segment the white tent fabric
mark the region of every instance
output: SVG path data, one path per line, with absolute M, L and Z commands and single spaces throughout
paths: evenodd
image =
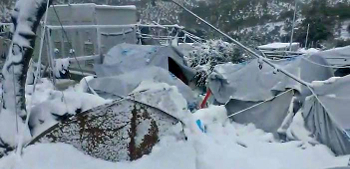
M 322 82 L 313 82 L 313 88 L 317 97 L 313 96 L 308 97 L 305 102 L 303 109 L 303 114 L 307 128 L 310 130 L 314 137 L 322 143 L 328 146 L 338 155 L 350 154 L 350 111 L 348 106 L 347 106 L 350 102 L 350 75 L 343 78 L 333 78 L 329 80 Z

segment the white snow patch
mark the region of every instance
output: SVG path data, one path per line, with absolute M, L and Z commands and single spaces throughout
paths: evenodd
M 21 139 L 24 139 L 24 143 L 25 143 L 31 140 L 29 139 L 31 138 L 29 130 L 23 130 L 25 125 L 24 124 L 22 121 L 23 120 L 14 113 L 4 109 L 2 109 L 0 115 L 0 137 L 4 142 L 9 144 L 13 147 L 16 146 L 19 140 L 19 137 L 21 137 Z M 23 131 L 25 131 L 23 136 L 19 136 L 21 135 Z
M 215 124 L 216 122 L 219 123 L 224 124 L 227 119 L 227 112 L 225 107 L 223 106 L 210 106 L 209 108 L 205 109 L 198 110 L 198 111 L 193 114 L 195 120 L 200 120 L 205 124 L 210 124 L 214 122 Z
M 189 110 L 187 108 L 187 102 L 185 98 L 179 92 L 176 86 L 171 86 L 165 83 L 158 83 L 151 81 L 142 81 L 136 89 L 132 92 L 130 93 L 136 95 L 137 100 L 142 102 L 145 103 L 149 104 L 167 112 L 180 119 L 183 119 L 190 114 Z
M 78 85 L 75 89 L 71 88 L 64 91 L 57 91 L 52 83 L 47 79 L 40 79 L 40 82 L 37 84 L 35 94 L 33 100 L 33 86 L 31 85 L 26 86 L 26 98 L 28 103 L 32 102 L 31 110 L 31 114 L 30 118 L 29 125 L 32 129 L 32 133 L 34 136 L 40 133 L 53 125 L 57 123 L 57 117 L 65 115 L 75 115 L 77 110 L 79 110 L 82 112 L 107 103 L 111 101 L 109 101 L 97 96 L 82 92 L 84 90 Z M 29 107 L 26 108 L 29 109 Z
M 336 82 L 337 80 L 343 78 L 341 77 L 332 77 L 327 80 L 323 81 L 314 81 L 311 83 L 311 87 L 319 87 L 327 84 L 331 84 Z
M 65 74 L 68 69 L 68 68 L 70 64 L 69 58 L 65 58 L 67 59 L 56 59 L 54 62 L 55 66 L 54 64 L 54 72 L 55 76 L 59 78 L 61 75 L 59 74 L 63 73 L 61 74 Z
M 319 50 L 314 48 L 304 49 L 306 48 L 302 48 L 298 50 L 298 52 L 308 54 L 313 54 L 321 51 Z
M 293 121 L 287 130 L 287 137 L 292 140 L 299 140 L 304 142 L 307 143 L 315 144 L 319 144 L 318 141 L 313 138 L 312 137 L 311 133 L 305 128 L 305 122 L 301 111 L 300 111 L 298 112 L 297 112 L 293 119 Z

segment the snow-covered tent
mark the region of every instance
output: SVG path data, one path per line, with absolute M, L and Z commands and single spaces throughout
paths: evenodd
M 130 44 L 119 44 L 111 49 L 104 57 L 103 64 L 95 64 L 94 67 L 96 73 L 98 77 L 113 76 L 118 75 L 139 69 L 151 66 L 161 67 L 162 68 L 168 70 L 185 83 L 191 81 L 195 73 L 190 67 L 188 67 L 184 57 L 171 47 L 167 46 L 138 45 Z
M 229 115 L 234 114 L 240 111 L 245 110 L 245 111 L 232 117 L 233 120 L 242 123 L 252 123 L 265 131 L 275 133 L 281 125 L 287 115 L 290 105 L 294 105 L 294 109 L 300 108 L 301 102 L 307 96 L 312 95 L 308 88 L 287 77 L 283 74 L 276 71 L 268 65 L 261 65 L 257 59 L 247 63 L 235 64 L 230 63 L 218 66 L 214 69 L 214 73 L 208 78 L 208 85 L 216 101 L 220 104 L 226 104 Z M 313 56 L 303 56 L 301 57 L 295 57 L 287 60 L 273 61 L 272 62 L 307 82 L 326 80 L 333 76 L 332 70 L 307 61 L 303 57 L 307 57 L 307 59 L 326 66 L 327 62 L 322 58 Z M 293 104 L 291 103 L 294 96 L 296 97 Z M 258 106 L 250 108 L 252 106 L 258 104 Z
M 335 66 L 341 66 L 339 67 L 345 66 L 349 66 L 350 64 L 350 46 L 345 46 L 347 47 L 336 48 L 320 52 L 313 54 L 314 56 L 321 57 L 325 58 L 330 65 Z M 350 70 L 348 68 L 346 69 L 339 69 L 335 71 L 335 75 L 338 76 L 344 76 L 350 74 Z
M 182 82 L 182 81 L 170 74 L 168 70 L 159 67 L 153 66 L 149 66 L 151 67 L 147 67 L 135 70 L 130 71 L 120 75 L 97 78 L 90 80 L 89 83 L 90 87 L 94 89 L 97 92 L 102 95 L 100 96 L 113 98 L 117 97 L 124 97 L 130 94 L 133 90 L 137 88 L 141 82 L 146 81 L 151 81 L 157 83 L 165 83 L 178 88 L 178 90 L 188 102 L 194 101 L 194 96 L 192 92 L 191 88 Z
M 314 55 L 325 58 L 329 63 L 329 64 L 334 65 L 350 65 L 350 46 L 348 46 L 344 47 L 336 48 L 320 52 L 313 54 Z
M 103 64 L 95 64 L 94 68 L 98 78 L 93 79 L 89 83 L 92 88 L 96 91 L 121 96 L 126 96 L 131 92 L 143 81 L 151 81 L 159 83 L 166 83 L 177 87 L 180 93 L 185 97 L 187 101 L 193 101 L 193 97 L 191 89 L 187 86 L 194 76 L 195 72 L 187 66 L 183 57 L 171 47 L 159 46 L 141 45 L 125 44 L 121 44 L 114 47 L 105 55 Z
M 303 116 L 305 120 L 305 124 L 308 129 L 317 140 L 331 148 L 334 153 L 338 155 L 350 154 L 350 111 L 348 106 L 347 106 L 350 102 L 350 75 L 342 78 L 332 78 L 326 81 L 322 82 L 313 82 L 312 87 L 315 92 L 316 96 L 311 96 L 307 98 L 304 104 L 303 111 Z

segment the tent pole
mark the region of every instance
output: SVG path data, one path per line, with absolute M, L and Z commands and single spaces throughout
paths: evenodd
M 294 12 L 292 25 L 292 29 L 291 33 L 290 42 L 289 51 L 292 51 L 292 46 L 294 33 L 295 25 L 296 16 L 297 8 L 297 0 L 295 0 L 295 7 Z
M 305 44 L 305 49 L 307 49 L 307 46 L 309 33 L 310 24 L 308 24 L 307 32 Z
M 282 68 L 281 68 L 277 65 L 274 64 L 268 60 L 268 59 L 261 56 L 252 50 L 242 44 L 229 36 L 214 26 L 191 11 L 179 3 L 174 0 L 162 0 L 165 1 L 169 1 L 174 3 L 192 15 L 208 26 L 213 29 L 217 32 L 224 36 L 230 40 L 235 44 L 240 47 L 247 52 L 252 55 L 258 58 L 263 62 L 264 62 L 270 66 L 278 71 L 282 72 L 284 74 L 288 77 L 292 79 L 305 86 L 310 87 L 310 84 L 288 72 Z

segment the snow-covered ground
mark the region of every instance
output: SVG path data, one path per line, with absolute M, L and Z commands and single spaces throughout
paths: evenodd
M 49 169 L 93 169 L 100 168 L 107 169 L 112 168 L 135 169 L 221 169 L 324 169 L 339 166 L 346 166 L 349 160 L 349 156 L 337 157 L 325 146 L 321 145 L 313 145 L 299 141 L 294 141 L 282 143 L 274 139 L 272 135 L 255 128 L 254 125 L 242 125 L 234 123 L 224 123 L 225 119 L 223 107 L 213 107 L 203 111 L 197 112 L 193 117 L 202 119 L 207 124 L 206 133 L 187 132 L 188 141 L 178 140 L 176 136 L 171 135 L 161 138 L 161 140 L 153 149 L 152 153 L 134 162 L 123 162 L 113 163 L 93 158 L 80 152 L 70 145 L 62 144 L 39 144 L 30 146 L 24 149 L 22 158 L 19 158 L 13 154 L 0 159 L 0 169 Z

